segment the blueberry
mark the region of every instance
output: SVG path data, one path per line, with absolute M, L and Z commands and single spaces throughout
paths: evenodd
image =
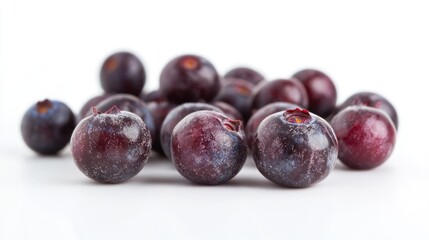
M 46 155 L 50 155 L 58 153 L 61 150 L 69 143 L 71 135 L 76 125 L 76 121 L 75 116 L 71 109 L 65 104 L 59 101 L 46 99 L 46 100 L 37 102 L 26 111 L 21 122 L 21 132 L 24 142 L 33 150 L 38 153 Z
M 110 93 L 125 93 L 134 95 L 139 96 L 145 84 L 145 71 L 144 67 L 142 63 L 134 54 L 127 52 L 119 52 L 109 56 L 103 63 L 101 68 L 100 75 L 101 85 L 105 92 Z
M 78 125 L 74 131 L 71 140 L 73 158 L 76 165 L 86 176 L 100 183 L 119 183 L 127 180 L 139 173 L 146 163 L 151 149 L 151 140 L 150 133 L 146 126 L 140 117 L 130 112 L 124 111 L 120 111 L 116 106 L 109 110 L 108 112 L 102 113 L 95 110 L 93 115 L 82 120 Z
M 298 108 L 297 109 L 274 113 L 263 120 L 260 124 L 255 135 L 253 145 L 253 157 L 258 170 L 268 179 L 273 182 L 282 186 L 296 188 L 301 188 L 310 186 L 325 179 L 334 167 L 338 153 L 338 143 L 333 130 L 325 120 L 318 116 Z
M 359 105 L 361 106 L 350 106 L 342 110 L 332 118 L 331 123 L 339 142 L 339 159 L 347 166 L 354 169 L 371 169 L 379 166 L 387 160 L 391 154 L 394 148 L 396 137 L 396 132 L 395 127 L 392 121 L 385 112 L 375 108 Z
M 226 183 L 234 177 L 241 169 L 247 157 L 244 133 L 241 120 L 232 120 L 222 114 L 212 111 L 199 111 L 190 114 L 181 120 L 173 130 L 171 142 L 171 157 L 174 164 L 179 173 L 186 178 L 194 183 L 201 184 L 213 185 Z
M 209 110 L 216 111 L 222 113 L 220 109 L 212 105 L 204 103 L 186 103 L 178 106 L 170 111 L 164 120 L 161 129 L 160 133 L 161 143 L 162 148 L 166 156 L 171 159 L 170 147 L 171 139 L 172 132 L 177 123 L 189 114 L 197 111 L 204 110 Z
M 207 60 L 199 56 L 193 55 L 182 55 L 170 61 L 164 68 L 161 73 L 160 80 L 160 90 L 167 98 L 170 101 L 178 104 L 186 102 L 211 101 L 217 94 L 220 88 L 220 78 L 214 66 Z
M 335 85 L 331 78 L 324 73 L 320 71 L 313 69 L 304 69 L 294 74 L 293 77 L 299 80 L 304 86 L 306 90 L 309 100 L 309 104 L 308 108 L 311 112 L 316 114 L 322 117 L 328 117 L 334 110 L 336 105 L 337 93 Z

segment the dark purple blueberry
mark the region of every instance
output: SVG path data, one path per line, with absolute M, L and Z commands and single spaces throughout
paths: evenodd
M 250 83 L 254 85 L 258 85 L 259 83 L 263 82 L 265 78 L 258 72 L 252 69 L 245 67 L 240 67 L 232 69 L 230 71 L 226 73 L 224 77 L 227 82 L 229 77 L 230 78 L 236 78 L 245 80 Z
M 305 88 L 302 83 L 295 79 L 280 79 L 278 80 L 270 81 L 265 83 L 255 90 L 256 91 L 252 101 L 252 109 L 256 110 L 270 103 L 275 102 L 287 102 L 298 105 L 303 108 L 307 108 L 308 104 L 308 97 Z
M 163 122 L 160 133 L 161 142 L 162 148 L 166 156 L 171 159 L 170 147 L 171 139 L 171 135 L 174 128 L 179 121 L 189 114 L 197 111 L 206 110 L 217 111 L 215 112 L 224 113 L 220 109 L 212 105 L 204 103 L 186 103 L 178 106 L 169 112 Z
M 152 102 L 156 102 L 158 103 L 167 101 L 167 99 L 165 95 L 158 89 L 159 90 L 155 90 L 148 93 L 143 96 L 141 96 L 141 99 L 146 103 Z
M 96 106 L 99 103 L 109 97 L 113 95 L 112 94 L 104 93 L 106 94 L 99 95 L 92 98 L 87 101 L 82 107 L 79 113 L 79 120 L 80 120 L 87 116 L 88 112 L 90 112 L 92 108 Z
M 180 174 L 192 182 L 199 184 L 214 185 L 226 183 L 230 180 L 240 171 L 244 164 L 247 156 L 242 122 L 238 120 L 232 120 L 222 114 L 212 111 L 199 111 L 190 114 L 181 120 L 173 130 L 171 144 L 172 161 Z
M 100 73 L 101 84 L 103 89 L 108 93 L 125 93 L 134 95 L 139 96 L 145 84 L 145 71 L 144 67 L 142 63 L 136 56 L 131 53 L 127 52 L 120 52 L 113 54 L 106 59 L 102 65 Z
M 30 107 L 25 113 L 21 122 L 21 131 L 22 137 L 27 146 L 39 154 L 48 155 L 52 155 L 57 153 L 65 147 L 69 142 L 73 131 L 76 125 L 76 121 L 75 116 L 71 109 L 67 105 L 60 101 L 50 100 L 46 99 L 46 100 L 38 102 Z
M 163 121 L 171 110 L 175 108 L 177 105 L 173 103 L 167 102 L 148 102 L 147 106 L 153 118 L 155 127 L 155 137 L 153 138 L 152 149 L 161 154 L 165 154 L 164 153 L 162 149 L 160 138 L 160 133 Z
M 218 73 L 212 64 L 207 60 L 199 56 L 193 55 L 182 55 L 171 60 L 164 68 L 161 73 L 160 82 L 160 91 L 166 96 L 169 101 L 176 103 L 207 101 L 208 102 L 212 100 L 217 94 L 220 88 L 220 81 Z
M 334 132 L 327 122 L 320 117 L 305 110 L 298 108 L 294 110 L 287 110 L 283 112 L 274 113 L 263 120 L 259 126 L 254 139 L 253 148 L 254 146 L 253 157 L 257 168 L 266 178 L 275 183 L 286 187 L 301 188 L 309 186 L 325 179 L 334 167 L 337 159 L 338 151 L 338 143 L 336 138 Z
M 347 166 L 354 169 L 371 169 L 379 166 L 387 160 L 391 154 L 394 148 L 396 136 L 396 132 L 395 127 L 392 121 L 385 112 L 375 108 L 359 105 L 361 106 L 350 106 L 342 110 L 331 119 L 331 125 L 334 130 L 339 142 L 339 154 L 338 158 Z
M 227 116 L 232 119 L 235 119 L 243 121 L 243 118 L 239 111 L 232 106 L 224 102 L 219 101 L 212 103 L 212 104 L 222 110 L 223 113 Z
M 75 163 L 80 170 L 88 177 L 100 183 L 118 183 L 126 181 L 139 173 L 146 163 L 151 149 L 151 140 L 150 133 L 146 126 L 140 117 L 135 114 L 125 111 L 120 111 L 118 108 L 114 107 L 105 113 L 94 111 L 93 115 L 82 120 L 78 125 L 73 133 L 71 140 L 72 154 Z
M 142 118 L 142 119 L 149 130 L 153 139 L 156 139 L 156 133 L 154 121 L 152 116 L 145 103 L 142 102 L 138 97 L 128 94 L 116 94 L 107 98 L 99 103 L 94 107 L 101 112 L 105 112 L 115 106 L 124 111 L 132 112 Z M 92 110 L 85 115 L 90 117 L 92 114 Z
M 304 86 L 306 90 L 308 96 L 309 102 L 309 110 L 313 113 L 325 118 L 329 116 L 334 110 L 336 105 L 337 93 L 335 85 L 331 78 L 324 73 L 320 71 L 312 69 L 304 69 L 294 74 L 293 77 L 299 80 Z
M 251 151 L 252 149 L 253 138 L 259 125 L 265 118 L 274 113 L 287 110 L 295 109 L 299 107 L 298 105 L 293 104 L 285 102 L 274 102 L 276 103 L 271 103 L 261 108 L 254 113 L 249 120 L 246 125 L 245 131 L 246 137 L 247 142 L 249 150 Z
M 237 109 L 241 114 L 245 120 L 249 119 L 251 113 L 251 109 L 252 91 L 254 86 L 248 82 L 244 80 L 238 79 L 233 79 L 235 80 L 230 80 L 225 83 L 222 87 L 218 94 L 213 101 L 221 101 L 229 104 Z
M 375 108 L 382 110 L 390 117 L 394 124 L 396 129 L 398 129 L 398 116 L 396 111 L 394 107 L 387 99 L 380 95 L 376 93 L 370 92 L 360 92 L 351 96 L 338 108 L 338 112 L 345 108 L 349 106 L 358 105 L 362 105 Z

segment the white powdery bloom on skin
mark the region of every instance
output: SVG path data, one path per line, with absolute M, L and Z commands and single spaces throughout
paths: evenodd
M 138 127 L 136 126 L 127 126 L 122 129 L 123 136 L 124 134 L 129 140 L 133 142 L 137 141 L 137 140 L 139 136 L 140 131 Z

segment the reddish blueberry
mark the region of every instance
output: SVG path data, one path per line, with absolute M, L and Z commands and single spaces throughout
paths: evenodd
M 142 63 L 134 54 L 127 52 L 118 52 L 110 56 L 103 62 L 100 73 L 101 85 L 105 92 L 110 93 L 125 93 L 134 95 L 139 96 L 145 84 L 145 70 Z
M 298 105 L 306 109 L 308 105 L 308 97 L 305 88 L 302 83 L 295 79 L 280 79 L 278 80 L 270 81 L 265 83 L 255 90 L 255 94 L 252 101 L 252 109 L 256 110 L 270 103 L 275 102 L 287 102 Z
M 318 116 L 298 108 L 297 109 L 274 113 L 263 120 L 258 128 L 254 138 L 253 148 L 253 157 L 258 170 L 268 179 L 273 182 L 282 186 L 296 188 L 308 187 L 325 179 L 334 167 L 338 153 L 338 143 L 333 130 L 325 120 Z
M 123 182 L 131 178 L 141 171 L 148 159 L 151 147 L 151 140 L 150 133 L 146 126 L 140 117 L 130 112 L 122 111 L 114 107 L 105 113 L 97 112 L 94 108 L 94 114 L 82 120 L 78 125 L 73 133 L 71 140 L 73 159 L 78 168 L 88 177 L 100 183 L 118 183 Z
M 162 148 L 166 156 L 171 159 L 170 147 L 171 139 L 171 135 L 174 128 L 179 121 L 189 114 L 198 111 L 205 110 L 209 110 L 216 111 L 222 113 L 220 109 L 212 105 L 204 103 L 186 103 L 178 106 L 171 110 L 166 117 L 163 122 L 160 133 L 161 143 Z
M 308 95 L 309 103 L 308 107 L 311 112 L 316 114 L 322 117 L 328 117 L 334 110 L 336 105 L 337 93 L 335 85 L 331 78 L 324 73 L 320 71 L 313 69 L 304 69 L 294 74 L 293 77 L 299 80 L 304 86 Z
M 245 162 L 247 156 L 243 130 L 241 121 L 237 120 L 232 120 L 222 114 L 212 111 L 199 111 L 190 114 L 184 118 L 177 124 L 172 133 L 171 148 L 172 160 L 176 168 L 181 175 L 193 182 L 199 184 L 214 185 L 226 183 L 234 177 L 241 169 Z
M 396 136 L 396 132 L 395 127 L 392 121 L 385 112 L 375 108 L 364 106 L 349 106 L 341 111 L 332 118 L 331 123 L 339 142 L 339 159 L 347 166 L 354 169 L 371 169 L 379 166 L 387 160 L 391 154 L 394 148 Z
M 160 91 L 166 96 L 169 101 L 180 104 L 186 102 L 211 101 L 217 94 L 220 88 L 220 78 L 214 66 L 207 60 L 199 56 L 193 55 L 182 55 L 171 60 L 164 68 L 161 73 L 160 80 Z

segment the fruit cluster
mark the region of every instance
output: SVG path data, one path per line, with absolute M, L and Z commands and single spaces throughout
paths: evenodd
M 87 101 L 77 116 L 62 101 L 46 100 L 38 102 L 25 113 L 21 126 L 22 137 L 29 147 L 40 154 L 55 154 L 65 147 L 71 139 L 71 150 L 75 164 L 89 178 L 102 183 L 117 183 L 125 181 L 136 175 L 144 167 L 152 150 L 164 155 L 171 160 L 179 173 L 194 183 L 213 185 L 226 183 L 239 173 L 247 158 L 247 153 L 252 153 L 257 169 L 269 180 L 282 186 L 298 188 L 310 186 L 325 179 L 333 169 L 338 159 L 352 169 L 371 169 L 380 165 L 389 158 L 393 150 L 398 126 L 398 116 L 392 104 L 385 98 L 375 93 L 361 92 L 350 97 L 343 104 L 336 106 L 337 92 L 334 83 L 329 76 L 319 70 L 305 69 L 294 74 L 291 78 L 268 81 L 258 72 L 249 68 L 234 68 L 222 77 L 208 60 L 196 55 L 185 55 L 174 58 L 165 66 L 160 75 L 159 89 L 148 93 L 143 90 L 145 83 L 145 70 L 141 61 L 130 52 L 118 52 L 108 57 L 102 65 L 100 74 L 101 86 L 106 92 Z

